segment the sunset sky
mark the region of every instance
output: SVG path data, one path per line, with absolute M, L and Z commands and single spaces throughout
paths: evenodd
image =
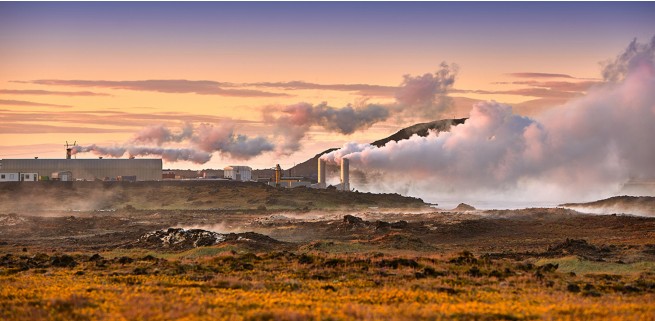
M 338 147 L 349 141 L 368 142 L 382 138 L 414 123 L 454 117 L 466 117 L 475 101 L 490 100 L 510 104 L 516 113 L 538 118 L 541 112 L 579 96 L 601 81 L 601 62 L 616 57 L 634 38 L 647 43 L 655 32 L 655 2 L 516 3 L 440 2 L 291 3 L 261 2 L 223 3 L 114 3 L 1 3 L 0 8 L 0 158 L 64 158 L 64 142 L 76 141 L 81 145 L 117 146 L 131 142 L 144 127 L 163 125 L 178 134 L 187 123 L 197 127 L 204 123 L 233 129 L 234 135 L 263 138 L 273 146 L 251 158 L 232 158 L 229 153 L 214 153 L 210 161 L 200 165 L 190 162 L 164 163 L 165 168 L 222 168 L 228 165 L 248 165 L 254 168 L 267 168 L 279 163 L 286 168 L 330 147 Z M 308 130 L 293 152 L 279 153 L 281 116 L 286 107 L 304 103 L 315 106 L 324 102 L 337 109 L 351 104 L 356 109 L 366 106 L 395 104 L 402 109 L 397 90 L 406 75 L 416 77 L 440 71 L 441 62 L 458 66 L 455 80 L 445 94 L 452 98 L 452 105 L 436 114 L 420 114 L 400 111 L 349 132 L 307 122 Z M 186 148 L 187 141 L 170 142 L 171 147 Z M 78 158 L 98 157 L 91 153 L 79 153 Z

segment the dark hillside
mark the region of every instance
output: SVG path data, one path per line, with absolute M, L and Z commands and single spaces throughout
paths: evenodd
M 370 144 L 380 147 L 391 141 L 398 141 L 408 139 L 415 134 L 423 137 L 427 136 L 430 130 L 445 131 L 449 131 L 451 126 L 455 126 L 464 123 L 467 118 L 462 118 L 460 119 L 447 119 L 434 121 L 432 122 L 416 124 L 402 129 L 390 136 L 376 141 Z M 317 179 L 318 159 L 322 155 L 338 149 L 339 148 L 332 148 L 322 152 L 307 160 L 291 168 L 289 171 L 291 176 L 301 176 L 311 178 L 315 180 Z M 332 166 L 328 165 L 328 173 L 338 172 L 338 166 Z

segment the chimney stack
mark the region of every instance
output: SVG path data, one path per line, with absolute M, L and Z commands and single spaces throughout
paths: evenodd
M 341 163 L 341 190 L 344 191 L 350 191 L 349 178 L 349 160 L 345 158 L 342 158 Z
M 277 164 L 275 168 L 275 185 L 276 187 L 280 185 L 282 176 L 282 170 L 279 164 Z
M 326 161 L 319 158 L 318 161 L 318 184 L 319 188 L 324 188 L 327 186 L 326 183 Z

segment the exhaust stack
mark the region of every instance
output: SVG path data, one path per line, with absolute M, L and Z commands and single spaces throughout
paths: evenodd
M 73 144 L 69 144 L 66 140 L 66 146 L 65 144 L 66 150 L 66 159 L 71 159 L 72 153 L 72 149 L 76 146 L 76 140 Z
M 318 187 L 320 188 L 324 188 L 327 186 L 326 179 L 326 161 L 319 158 L 318 161 Z
M 340 186 L 342 191 L 350 191 L 349 180 L 349 160 L 345 158 L 342 158 L 341 163 L 341 186 Z
M 280 186 L 282 175 L 282 170 L 279 164 L 277 164 L 275 168 L 275 187 Z

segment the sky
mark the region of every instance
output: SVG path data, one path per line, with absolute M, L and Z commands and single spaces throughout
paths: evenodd
M 516 115 L 538 118 L 603 84 L 603 63 L 619 55 L 634 39 L 646 44 L 655 33 L 655 2 L 312 2 L 91 2 L 0 2 L 0 158 L 64 158 L 66 141 L 80 144 L 76 158 L 107 156 L 164 157 L 164 167 L 186 169 L 222 168 L 229 165 L 248 165 L 254 168 L 270 168 L 279 163 L 286 169 L 329 148 L 341 146 L 348 142 L 369 143 L 415 123 L 455 117 L 469 117 L 476 103 L 493 101 L 510 106 Z

